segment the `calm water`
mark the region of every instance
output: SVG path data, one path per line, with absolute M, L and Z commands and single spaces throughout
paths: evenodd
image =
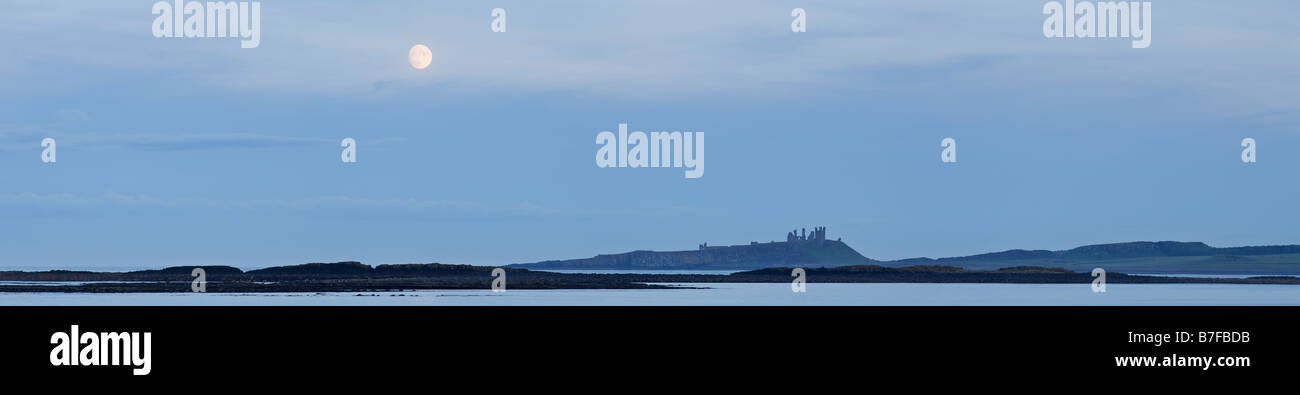
M 472 290 L 367 293 L 365 297 L 350 293 L 300 294 L 279 293 L 271 294 L 176 293 L 172 294 L 96 294 L 0 293 L 0 305 L 435 305 L 439 306 L 524 305 L 1300 305 L 1300 285 L 1170 284 L 1109 284 L 1106 293 L 1094 294 L 1086 284 L 807 284 L 807 293 L 793 294 L 788 283 L 741 284 L 724 283 L 720 284 L 687 284 L 708 289 L 632 290 L 509 290 L 503 293 Z
M 738 270 L 620 270 L 598 269 L 547 269 L 538 271 L 572 274 L 679 274 L 702 275 L 726 275 L 738 272 Z

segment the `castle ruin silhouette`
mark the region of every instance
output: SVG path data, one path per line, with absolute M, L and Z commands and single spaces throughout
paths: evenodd
M 811 243 L 820 246 L 824 246 L 826 242 L 827 228 L 823 226 L 821 227 L 815 227 L 811 233 L 807 232 L 806 228 L 797 229 L 787 233 L 786 243 L 791 244 L 799 242 L 804 243 Z M 709 246 L 707 242 L 698 245 L 700 251 L 711 249 L 727 248 L 728 246 Z M 758 241 L 753 241 L 748 245 L 753 246 L 761 245 Z M 737 246 L 729 246 L 731 247 L 739 247 Z M 771 243 L 778 243 L 774 241 Z
M 787 234 L 787 242 L 792 243 L 798 241 L 808 241 L 815 242 L 819 245 L 825 244 L 826 238 L 826 227 L 815 227 L 811 235 L 808 234 L 806 228 L 803 228 L 801 234 L 793 230 Z

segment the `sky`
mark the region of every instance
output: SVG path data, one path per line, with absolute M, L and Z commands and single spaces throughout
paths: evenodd
M 1044 38 L 1044 1 L 342 1 L 261 1 L 261 45 L 243 50 L 237 38 L 155 38 L 150 1 L 14 1 L 0 15 L 0 232 L 0 269 L 129 269 L 185 265 L 228 265 L 247 268 L 315 262 L 510 264 L 640 250 L 669 250 L 781 240 L 790 229 L 821 226 L 868 257 L 879 259 L 956 256 L 1011 249 L 1065 249 L 1088 244 L 1147 240 L 1201 241 L 1217 246 L 1300 244 L 1300 24 L 1295 1 L 1153 1 L 1150 48 L 1132 49 L 1128 38 Z M 687 180 L 681 168 L 597 168 L 595 136 L 622 123 L 631 130 L 704 132 L 707 140 L 705 176 Z M 423 71 L 409 66 L 406 52 L 416 43 L 431 47 L 434 61 Z M 940 161 L 942 139 L 957 140 L 957 163 Z M 1241 162 L 1241 140 L 1257 140 L 1257 163 Z M 792 8 L 807 10 L 807 32 L 791 32 Z M 356 163 L 342 163 L 340 140 L 357 140 Z M 507 10 L 507 32 L 491 32 L 493 7 Z M 42 138 L 57 140 L 56 163 L 42 163 Z

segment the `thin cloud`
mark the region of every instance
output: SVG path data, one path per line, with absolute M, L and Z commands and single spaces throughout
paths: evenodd
M 165 198 L 144 194 L 125 194 L 109 190 L 98 194 L 50 193 L 45 194 L 32 192 L 0 194 L 0 206 L 33 206 L 51 208 L 146 208 L 189 210 L 267 210 L 291 212 L 339 209 L 392 210 L 418 212 L 431 211 L 540 216 L 618 216 L 661 217 L 667 215 L 685 215 L 696 216 L 707 215 L 709 211 L 689 206 L 672 206 L 652 210 L 559 208 L 548 207 L 526 201 L 510 203 L 420 199 L 416 198 L 375 198 L 340 196 L 318 196 L 293 199 L 216 199 L 197 197 L 175 198 Z
M 144 150 L 145 151 L 175 151 L 240 149 L 329 145 L 337 145 L 340 139 L 311 138 L 250 133 L 206 133 L 166 135 L 162 134 L 138 134 L 104 135 L 75 132 L 67 132 L 62 130 L 85 128 L 85 126 L 70 128 L 52 124 L 21 128 L 5 127 L 0 128 L 0 151 L 17 151 L 30 150 L 46 137 L 54 137 L 63 149 L 78 147 Z M 401 143 L 408 140 L 403 137 L 381 137 L 366 140 L 367 144 L 386 144 Z
M 315 145 L 337 143 L 337 141 L 319 138 L 307 138 L 267 135 L 248 133 L 225 133 L 221 134 L 159 135 L 133 135 L 74 137 L 68 142 L 73 144 L 159 151 L 179 151 L 190 150 L 254 148 Z

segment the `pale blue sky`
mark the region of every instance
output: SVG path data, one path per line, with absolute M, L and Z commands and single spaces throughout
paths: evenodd
M 1204 241 L 1217 246 L 1300 243 L 1300 174 L 1300 24 L 1292 16 L 1300 7 L 1292 1 L 1154 1 L 1152 47 L 1132 50 L 1127 39 L 1045 39 L 1041 1 L 959 1 L 592 2 L 263 1 L 261 47 L 241 50 L 237 39 L 161 39 L 151 36 L 151 1 L 56 2 L 19 0 L 0 19 L 0 268 L 112 268 L 221 263 L 246 268 L 317 261 L 360 260 L 371 264 L 433 262 L 497 265 L 643 249 L 671 250 L 782 239 L 788 229 L 822 225 L 870 258 L 962 255 L 1015 248 L 1060 249 L 1094 243 L 1142 240 Z M 702 179 L 686 180 L 681 169 L 597 169 L 595 135 L 622 123 L 635 130 L 687 130 L 707 133 L 706 172 Z M 420 42 L 433 48 L 435 61 L 428 70 L 415 70 L 406 63 L 406 50 Z M 1241 164 L 1239 143 L 1244 136 L 1259 141 L 1259 163 Z M 958 139 L 958 164 L 941 164 L 939 142 L 947 136 Z M 48 136 L 58 140 L 58 163 L 41 164 L 39 141 Z M 339 162 L 339 139 L 358 139 L 358 164 Z M 490 9 L 508 9 L 508 33 L 490 33 Z M 791 7 L 808 10 L 808 33 L 790 33 Z

